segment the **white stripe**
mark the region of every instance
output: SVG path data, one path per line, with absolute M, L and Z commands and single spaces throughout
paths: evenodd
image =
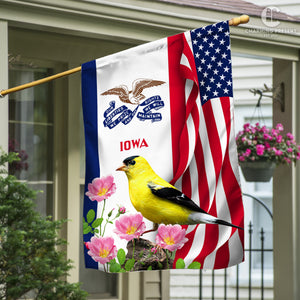
M 198 172 L 196 160 L 194 155 L 193 157 L 189 167 L 190 173 L 191 182 L 192 190 L 192 199 L 199 207 L 200 205 L 199 193 L 198 188 Z
M 197 227 L 191 247 L 189 252 L 187 255 L 184 259 L 185 263 L 187 266 L 198 256 L 202 249 L 204 244 L 205 236 L 205 226 L 207 225 L 201 224 Z M 188 226 L 193 228 L 196 226 Z
M 222 108 L 221 102 L 219 98 L 213 98 L 215 99 L 211 99 L 211 104 L 213 112 L 214 117 L 216 121 L 215 123 L 216 125 L 220 141 L 220 143 L 222 154 L 222 163 L 224 160 L 224 158 L 227 146 L 227 136 L 226 125 Z
M 190 64 L 188 60 L 188 59 L 184 53 L 182 53 L 181 57 L 180 64 L 185 66 L 189 68 L 190 70 L 191 68 Z
M 243 261 L 244 249 L 237 230 L 230 239 L 228 243 L 229 249 L 229 260 L 228 267 L 232 266 L 239 263 Z
M 227 202 L 225 193 L 222 182 L 222 176 L 220 175 L 216 191 L 216 206 L 218 218 L 222 219 L 226 221 L 231 222 L 230 214 Z M 218 238 L 218 242 L 214 251 L 206 257 L 205 261 L 205 265 L 207 259 L 209 265 L 210 264 L 215 260 L 215 258 L 217 250 L 221 247 L 227 242 L 230 237 L 232 230 L 236 230 L 231 227 L 230 227 L 223 225 L 215 225 L 218 226 L 219 233 Z
M 209 208 L 210 208 L 213 202 L 216 184 L 215 171 L 212 155 L 209 142 L 209 138 L 208 138 L 206 125 L 204 117 L 203 111 L 201 108 L 200 113 L 200 126 L 199 131 L 201 142 L 203 149 L 205 171 L 207 179 L 209 190 Z
M 204 271 L 206 269 L 212 269 L 214 268 L 215 260 L 215 252 L 212 252 L 211 254 L 206 257 L 203 263 L 203 267 Z

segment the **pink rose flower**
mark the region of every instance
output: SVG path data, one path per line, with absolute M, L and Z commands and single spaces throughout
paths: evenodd
M 289 140 L 294 140 L 294 138 L 293 134 L 289 132 L 289 133 L 286 134 L 287 138 L 291 139 Z
M 243 156 L 239 156 L 239 161 L 245 161 L 245 157 Z
M 278 135 L 276 139 L 277 143 L 281 143 L 283 138 L 282 135 Z
M 89 249 L 88 254 L 92 257 L 94 261 L 104 264 L 116 257 L 117 253 L 117 248 L 114 244 L 114 239 L 111 237 L 99 237 L 93 236 L 90 242 L 85 243 L 87 249 Z
M 243 126 L 244 130 L 248 129 L 250 125 L 250 123 L 245 123 Z
M 271 129 L 271 133 L 274 137 L 278 137 L 277 136 L 279 132 L 279 131 L 275 129 Z
M 272 140 L 272 136 L 266 133 L 264 133 L 263 136 L 264 139 L 267 140 Z
M 116 190 L 116 184 L 114 183 L 114 179 L 112 175 L 104 177 L 98 178 L 94 178 L 92 182 L 88 184 L 88 192 L 86 192 L 86 194 L 92 201 L 97 200 L 95 201 L 100 202 L 114 194 Z
M 283 125 L 280 123 L 279 122 L 276 126 L 276 129 L 279 131 L 283 131 L 284 129 Z
M 265 146 L 260 144 L 258 145 L 256 145 L 256 151 L 257 155 L 259 155 L 260 156 L 264 154 L 264 152 Z
M 143 217 L 141 213 L 137 213 L 137 214 L 126 215 L 122 215 L 115 223 L 116 228 L 115 228 L 114 232 L 119 235 L 120 238 L 129 241 L 135 238 L 139 237 L 145 232 L 146 226 L 143 220 Z
M 157 244 L 161 247 L 170 251 L 173 251 L 182 248 L 183 246 L 188 240 L 185 236 L 186 230 L 182 229 L 183 228 L 179 225 L 167 225 L 161 224 L 158 229 L 158 232 L 155 239 L 156 243 Z
M 248 148 L 248 150 L 247 148 L 244 154 L 245 158 L 246 157 L 250 156 L 251 152 L 251 149 Z

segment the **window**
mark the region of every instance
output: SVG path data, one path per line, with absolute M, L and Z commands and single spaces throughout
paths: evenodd
M 43 191 L 37 195 L 36 203 L 38 211 L 43 215 L 53 215 L 53 115 L 53 107 L 52 84 L 50 83 L 9 95 L 9 150 L 19 152 L 22 160 L 10 166 L 9 172 L 14 175 L 20 180 L 26 180 L 29 185 L 34 189 Z M 30 64 L 18 62 L 10 64 L 9 77 L 10 88 L 16 86 L 49 76 L 52 70 L 45 68 L 39 68 Z

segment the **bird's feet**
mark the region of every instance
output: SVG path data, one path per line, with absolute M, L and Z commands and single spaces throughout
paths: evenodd
M 157 223 L 153 223 L 153 228 L 150 230 L 145 231 L 142 235 L 143 235 L 147 233 L 157 231 L 158 227 L 158 224 Z

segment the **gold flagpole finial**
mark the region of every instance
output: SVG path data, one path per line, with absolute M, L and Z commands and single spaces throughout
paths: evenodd
M 231 26 L 233 26 L 231 25 L 236 26 L 240 24 L 243 24 L 248 23 L 250 18 L 249 17 L 248 15 L 242 15 L 242 16 L 234 18 L 230 20 L 229 21 L 229 25 Z

